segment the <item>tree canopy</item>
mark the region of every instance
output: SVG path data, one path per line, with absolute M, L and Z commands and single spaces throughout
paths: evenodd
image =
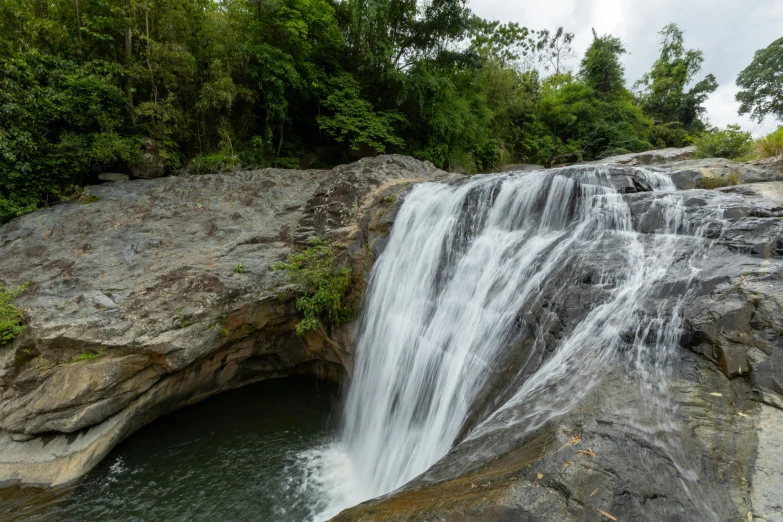
M 408 154 L 451 170 L 469 173 L 494 170 L 504 163 L 535 163 L 547 166 L 686 141 L 699 129 L 703 101 L 715 84 L 711 75 L 691 86 L 701 64 L 701 51 L 684 50 L 681 31 L 673 25 L 665 27 L 661 57 L 643 80 L 646 89 L 638 99 L 627 89 L 622 60 L 626 48 L 617 37 L 593 34 L 593 42 L 579 63 L 572 47 L 575 35 L 562 28 L 527 28 L 518 24 L 484 20 L 474 15 L 462 0 L 76 0 L 5 0 L 0 6 L 0 214 L 0 222 L 70 197 L 104 171 L 132 173 L 144 156 L 145 145 L 153 141 L 166 174 L 202 173 L 244 167 L 328 167 L 368 154 L 389 152 Z
M 740 90 L 736 96 L 741 105 L 739 110 L 739 114 L 750 114 L 751 118 L 761 121 L 768 115 L 783 121 L 783 37 L 772 43 L 767 47 L 756 52 L 751 64 L 738 75 L 736 82 Z
M 702 50 L 686 49 L 684 45 L 684 32 L 675 24 L 668 24 L 661 32 L 661 51 L 651 70 L 642 77 L 636 86 L 642 88 L 640 99 L 645 112 L 654 118 L 658 123 L 667 124 L 677 123 L 690 132 L 697 132 L 704 129 L 705 125 L 701 118 L 705 112 L 704 103 L 710 94 L 716 90 L 718 85 L 714 76 L 710 73 L 700 81 L 693 83 L 696 75 L 700 72 L 704 58 Z

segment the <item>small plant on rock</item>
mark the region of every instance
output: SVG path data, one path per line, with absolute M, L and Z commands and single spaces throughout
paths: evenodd
M 244 262 L 240 262 L 234 269 L 234 272 L 237 273 L 241 274 L 245 272 L 245 267 Z
M 305 317 L 296 326 L 297 332 L 301 335 L 318 328 L 321 317 L 338 324 L 348 321 L 353 315 L 352 307 L 346 301 L 351 282 L 351 269 L 338 264 L 332 242 L 314 238 L 308 242 L 308 248 L 292 253 L 287 262 L 276 264 L 275 269 L 287 271 L 292 282 L 300 287 L 303 295 L 296 300 L 296 307 Z
M 94 194 L 87 190 L 86 189 L 78 200 L 79 204 L 89 204 L 101 201 L 100 200 L 100 197 Z
M 28 288 L 29 282 L 18 287 L 6 289 L 3 285 L 0 284 L 0 346 L 5 345 L 22 333 L 25 327 L 23 323 L 24 317 L 22 313 L 12 302 L 17 296 Z
M 708 190 L 719 188 L 738 185 L 741 181 L 741 177 L 740 173 L 736 171 L 733 171 L 725 177 L 718 177 L 710 178 L 706 177 L 698 179 L 696 183 L 697 188 L 704 189 L 710 189 Z
M 102 356 L 102 354 L 91 350 L 87 350 L 72 358 L 69 362 L 72 363 L 96 359 Z
M 193 321 L 186 320 L 184 313 L 184 307 L 179 307 L 176 309 L 177 321 L 180 328 L 185 328 L 191 325 Z

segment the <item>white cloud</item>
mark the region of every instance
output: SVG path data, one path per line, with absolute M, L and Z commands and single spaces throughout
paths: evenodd
M 622 38 L 630 54 L 623 57 L 629 86 L 649 69 L 659 52 L 658 32 L 666 23 L 675 22 L 684 30 L 686 47 L 703 50 L 705 59 L 699 79 L 709 73 L 715 74 L 720 86 L 707 102 L 708 116 L 713 125 L 724 126 L 730 123 L 738 123 L 745 129 L 757 134 L 777 127 L 777 122 L 767 120 L 762 126 L 737 114 L 735 78 L 740 71 L 750 63 L 756 50 L 761 49 L 783 35 L 783 0 L 552 0 L 533 2 L 515 0 L 470 0 L 469 5 L 478 16 L 504 22 L 517 22 L 532 29 L 555 28 L 562 26 L 567 30 L 576 34 L 575 47 L 580 57 L 591 41 L 591 27 L 601 34 L 609 33 Z M 578 58 L 570 66 L 578 66 Z

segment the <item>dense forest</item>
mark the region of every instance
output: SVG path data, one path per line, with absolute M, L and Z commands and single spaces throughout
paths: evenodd
M 585 56 L 576 56 L 572 44 L 575 35 L 562 28 L 536 29 L 479 19 L 459 0 L 197 0 L 3 0 L 0 13 L 0 223 L 40 207 L 76 195 L 102 171 L 132 173 L 148 152 L 158 157 L 160 174 L 203 173 L 247 167 L 325 167 L 383 151 L 408 154 L 444 168 L 469 173 L 488 171 L 508 163 L 534 163 L 546 166 L 665 146 L 683 146 L 706 129 L 703 102 L 718 87 L 713 75 L 701 76 L 702 52 L 687 47 L 681 28 L 669 24 L 660 32 L 660 56 L 632 90 L 627 87 L 621 58 L 626 51 L 622 41 L 610 35 L 595 34 Z

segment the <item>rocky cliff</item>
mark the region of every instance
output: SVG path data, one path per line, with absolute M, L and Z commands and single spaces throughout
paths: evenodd
M 429 521 L 658 520 L 783 521 L 783 314 L 783 182 L 771 181 L 680 193 L 683 213 L 696 228 L 671 238 L 675 261 L 645 309 L 670 321 L 682 316 L 684 332 L 667 373 L 643 365 L 641 369 L 670 400 L 665 406 L 640 392 L 640 375 L 629 375 L 629 363 L 645 354 L 633 352 L 633 338 L 645 332 L 619 331 L 622 357 L 602 361 L 567 390 L 543 391 L 528 402 L 512 403 L 498 416 L 496 410 L 551 357 L 559 340 L 606 298 L 612 287 L 612 261 L 624 244 L 620 236 L 605 236 L 580 267 L 564 266 L 541 285 L 536 303 L 526 303 L 517 315 L 517 329 L 499 361 L 494 361 L 484 404 L 477 404 L 460 438 L 450 452 L 427 471 L 397 491 L 340 513 L 335 521 Z M 658 200 L 670 196 L 649 191 L 641 171 L 610 161 L 606 168 L 629 204 L 634 229 L 641 233 L 646 249 L 655 249 L 655 235 L 666 229 Z M 676 162 L 651 167 L 674 177 L 682 176 L 685 161 L 692 181 L 723 177 L 729 169 L 757 168 L 724 160 L 697 160 L 677 158 Z M 548 410 L 557 411 L 564 396 L 574 399 L 553 422 L 538 423 Z M 770 181 L 781 178 L 775 166 L 764 166 L 762 177 Z M 706 243 L 697 271 L 690 261 L 694 252 Z M 559 295 L 558 288 L 570 288 L 566 295 Z M 695 231 L 708 242 L 693 239 Z
M 353 267 L 353 298 L 360 297 L 376 240 L 388 233 L 399 197 L 413 183 L 450 177 L 429 164 L 403 157 L 385 156 L 326 171 L 296 171 L 273 169 L 224 175 L 210 175 L 112 183 L 89 188 L 98 201 L 87 204 L 61 204 L 15 220 L 0 229 L 1 282 L 11 287 L 30 281 L 30 289 L 16 300 L 28 323 L 23 335 L 0 349 L 0 482 L 57 485 L 79 478 L 129 434 L 163 414 L 225 390 L 267 378 L 306 372 L 337 381 L 351 368 L 350 325 L 298 336 L 294 328 L 299 319 L 285 273 L 272 269 L 297 246 L 316 236 L 334 241 L 342 262 Z
M 351 368 L 351 325 L 324 328 L 301 339 L 294 330 L 299 317 L 290 298 L 296 291 L 273 265 L 311 237 L 329 238 L 341 247 L 341 260 L 353 268 L 354 298 L 360 298 L 365 277 L 391 226 L 400 200 L 413 183 L 456 177 L 409 158 L 385 155 L 328 171 L 262 171 L 113 183 L 92 188 L 98 203 L 59 205 L 18 219 L 0 228 L 1 279 L 6 285 L 33 284 L 17 301 L 29 324 L 23 335 L 0 350 L 0 481 L 59 485 L 79 478 L 129 434 L 163 414 L 216 393 L 262 379 L 306 372 L 339 381 Z M 630 203 L 636 230 L 652 235 L 658 227 L 655 198 L 634 165 L 669 173 L 681 189 L 689 190 L 683 209 L 711 240 L 702 270 L 695 274 L 684 260 L 667 275 L 656 305 L 671 314 L 672 300 L 695 277 L 695 294 L 681 312 L 685 332 L 668 387 L 678 408 L 688 414 L 679 446 L 698 470 L 708 511 L 695 512 L 680 488 L 666 481 L 675 460 L 661 447 L 629 430 L 623 412 L 643 409 L 643 404 L 629 403 L 631 382 L 618 367 L 607 366 L 597 383 L 560 422 L 522 433 L 511 425 L 480 436 L 467 436 L 487 405 L 478 405 L 460 441 L 446 457 L 402 489 L 343 512 L 335 520 L 508 521 L 551 520 L 644 520 L 644 513 L 672 514 L 672 506 L 683 506 L 681 520 L 783 520 L 783 337 L 783 182 L 778 164 L 745 165 L 723 160 L 694 160 L 689 149 L 647 153 L 606 160 L 614 182 Z M 553 340 L 582 317 L 606 290 L 587 276 L 573 283 L 569 298 L 520 312 L 520 333 L 501 366 L 511 368 L 529 356 L 526 339 L 543 328 Z M 504 394 L 505 376 L 500 370 L 492 379 L 495 398 Z M 606 242 L 606 258 L 592 261 L 607 264 L 616 245 Z M 701 190 L 705 179 L 717 180 L 718 190 Z M 694 246 L 685 235 L 676 248 L 686 251 Z M 719 222 L 709 218 L 717 207 L 724 213 Z M 560 278 L 571 276 L 564 266 Z

